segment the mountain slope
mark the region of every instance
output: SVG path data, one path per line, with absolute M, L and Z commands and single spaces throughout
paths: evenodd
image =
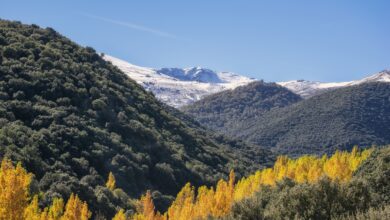
M 253 79 L 228 72 L 215 72 L 211 70 L 198 67 L 184 69 L 174 68 L 169 68 L 155 69 L 136 66 L 124 61 L 111 56 L 105 55 L 104 59 L 112 63 L 133 79 L 147 90 L 152 92 L 158 99 L 170 106 L 179 107 L 186 105 L 198 100 L 207 95 L 219 92 L 224 90 L 236 88 L 238 86 L 247 84 L 255 80 Z
M 157 101 L 154 96 L 128 77 L 117 68 L 102 59 L 92 48 L 79 46 L 50 28 L 42 29 L 35 25 L 23 25 L 19 23 L 0 20 L 0 158 L 7 157 L 15 161 L 21 161 L 27 169 L 35 174 L 34 189 L 43 193 L 43 201 L 49 203 L 53 197 L 61 196 L 67 199 L 71 191 L 79 194 L 81 198 L 90 204 L 93 211 L 108 216 L 113 214 L 117 206 L 128 206 L 128 196 L 137 197 L 148 189 L 154 190 L 157 203 L 174 194 L 188 181 L 198 184 L 210 184 L 228 173 L 231 167 L 244 174 L 259 164 L 265 163 L 272 156 L 264 150 L 257 151 L 252 155 L 251 148 L 239 142 L 235 142 L 202 129 L 198 124 L 190 120 Z M 110 171 L 116 178 L 117 187 L 124 189 L 111 192 L 103 185 Z
M 334 151 L 336 149 L 340 149 L 350 148 L 354 145 L 365 146 L 369 146 L 374 144 L 381 145 L 390 143 L 390 111 L 390 83 L 366 83 L 360 85 L 342 88 L 318 95 L 285 108 L 272 110 L 258 118 L 246 120 L 239 125 L 241 129 L 235 135 L 235 136 L 257 144 L 275 149 L 283 153 L 297 154 L 308 153 L 321 153 Z
M 182 107 L 182 110 L 196 119 L 202 124 L 209 128 L 220 132 L 226 134 L 234 136 L 241 129 L 238 125 L 245 120 L 251 120 L 260 116 L 270 110 L 276 108 L 280 108 L 291 104 L 300 101 L 300 97 L 287 89 L 274 83 L 266 83 L 262 81 L 256 81 L 244 86 L 240 86 L 233 90 L 228 90 L 208 96 L 190 105 Z
M 329 83 L 315 82 L 303 80 L 298 80 L 283 82 L 278 82 L 279 85 L 283 86 L 300 95 L 304 98 L 309 98 L 316 95 L 323 93 L 327 91 L 332 90 L 339 88 L 351 86 L 371 82 L 390 82 L 390 70 L 385 70 L 378 73 L 367 77 L 360 80 L 351 81 L 347 82 L 341 82 Z
M 207 97 L 181 109 L 192 116 L 202 124 L 212 129 L 236 138 L 240 139 L 284 153 L 296 155 L 307 153 L 328 153 L 341 148 L 350 148 L 354 145 L 363 146 L 390 144 L 390 128 L 386 125 L 390 124 L 390 83 L 365 83 L 333 90 L 305 100 L 283 87 L 268 83 L 256 82 L 230 91 L 224 91 Z

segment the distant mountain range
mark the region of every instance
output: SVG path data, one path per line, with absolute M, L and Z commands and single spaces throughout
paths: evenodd
M 158 99 L 167 104 L 174 107 L 181 107 L 190 104 L 199 100 L 206 96 L 226 90 L 233 89 L 239 86 L 246 85 L 257 80 L 253 78 L 246 77 L 232 72 L 216 72 L 209 69 L 198 67 L 187 68 L 183 69 L 179 68 L 166 68 L 158 69 L 142 67 L 131 64 L 123 60 L 107 55 L 103 58 L 115 65 L 147 90 L 152 92 Z M 296 80 L 276 83 L 285 87 L 304 98 L 308 98 L 321 93 L 334 89 L 349 86 L 356 85 L 367 82 L 390 82 L 390 70 L 385 70 L 381 72 L 359 80 L 346 82 L 321 82 L 301 80 Z
M 353 81 L 328 83 L 300 80 L 283 82 L 269 83 L 228 72 L 216 72 L 208 69 L 197 67 L 181 69 L 177 68 L 168 68 L 156 69 L 139 67 L 105 54 L 104 59 L 111 62 L 133 79 L 155 95 L 158 99 L 167 104 L 180 109 L 195 119 L 205 127 L 236 139 L 244 140 L 253 144 L 269 148 L 278 152 L 293 155 L 298 155 L 306 153 L 329 153 L 337 149 L 351 148 L 355 144 L 366 146 L 374 144 L 390 144 L 390 131 L 385 125 L 390 123 L 390 71 L 386 70 L 362 79 Z
M 199 67 L 195 67 L 182 69 L 178 68 L 168 68 L 156 69 L 137 66 L 105 54 L 104 59 L 115 65 L 131 78 L 141 85 L 147 90 L 152 92 L 158 99 L 167 104 L 174 107 L 180 107 L 194 102 L 199 100 L 205 96 L 225 90 L 229 89 L 233 89 L 239 86 L 255 81 L 255 79 L 228 72 L 217 72 L 207 69 Z

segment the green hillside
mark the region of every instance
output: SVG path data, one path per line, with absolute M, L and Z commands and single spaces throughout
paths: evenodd
M 301 100 L 300 96 L 299 96 L 285 88 L 273 83 L 266 83 L 262 81 L 257 81 L 245 86 L 241 86 L 233 90 L 229 90 L 208 96 L 188 106 L 183 107 L 182 110 L 194 118 L 207 127 L 222 133 L 234 136 L 241 128 L 241 122 L 245 120 L 251 120 L 260 116 L 272 109 L 276 109 L 284 107 Z
M 183 110 L 197 119 L 201 124 L 235 138 L 244 140 L 260 146 L 263 146 L 284 154 L 299 155 L 306 153 L 313 153 L 317 154 L 330 153 L 337 149 L 349 149 L 356 145 L 362 146 L 381 145 L 390 143 L 390 87 L 390 83 L 369 83 L 330 91 L 306 100 L 302 100 L 287 90 L 273 84 L 259 82 L 246 86 L 240 87 L 235 90 L 222 92 L 208 97 L 192 105 L 185 107 Z
M 254 152 L 250 146 L 215 135 L 209 131 L 201 129 L 198 124 L 158 102 L 151 93 L 147 92 L 114 66 L 104 61 L 92 48 L 79 46 L 50 28 L 42 29 L 35 25 L 24 25 L 20 23 L 0 20 L 0 158 L 7 157 L 15 161 L 21 161 L 26 168 L 36 176 L 31 190 L 42 193 L 43 201 L 48 204 L 53 197 L 60 196 L 68 198 L 71 192 L 76 193 L 91 206 L 95 213 L 99 212 L 111 217 L 117 206 L 126 207 L 129 196 L 137 198 L 147 190 L 151 189 L 158 207 L 166 207 L 171 195 L 175 195 L 186 182 L 191 182 L 196 185 L 213 183 L 234 168 L 238 173 L 245 174 L 272 160 L 272 155 L 266 150 L 258 149 Z M 110 171 L 115 175 L 118 189 L 111 193 L 104 185 Z
M 266 114 L 258 118 L 245 120 L 241 124 L 241 129 L 235 135 L 235 136 L 263 146 L 273 148 L 283 153 L 297 154 L 308 153 L 318 153 L 331 152 L 337 149 L 349 149 L 356 145 L 362 146 L 381 145 L 390 144 L 390 97 L 390 83 L 368 83 L 363 85 L 349 87 L 336 90 L 325 93 L 300 102 L 282 109 L 273 110 Z

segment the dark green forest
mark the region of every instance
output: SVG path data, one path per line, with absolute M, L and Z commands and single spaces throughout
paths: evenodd
M 338 89 L 315 96 L 306 100 L 302 100 L 292 95 L 275 85 L 258 83 L 256 88 L 253 84 L 230 91 L 222 92 L 216 95 L 212 95 L 194 104 L 183 108 L 187 113 L 195 117 L 198 121 L 206 126 L 235 138 L 244 140 L 260 146 L 266 147 L 281 154 L 300 155 L 307 153 L 321 154 L 333 152 L 337 149 L 350 149 L 356 145 L 363 147 L 374 145 L 390 144 L 390 87 L 390 83 L 370 83 Z M 218 122 L 230 120 L 234 121 L 225 125 Z M 261 95 L 256 95 L 259 87 L 263 87 Z M 262 103 L 262 105 L 254 104 L 252 103 Z M 278 91 L 275 96 L 274 91 Z
M 0 158 L 6 157 L 16 161 L 21 161 L 28 171 L 35 174 L 34 181 L 31 187 L 32 192 L 42 192 L 42 203 L 49 204 L 54 197 L 68 198 L 73 191 L 90 205 L 94 213 L 111 216 L 115 213 L 117 207 L 130 208 L 129 198 L 137 198 L 147 190 L 152 190 L 156 206 L 160 209 L 167 207 L 171 199 L 186 182 L 191 182 L 195 185 L 214 184 L 217 179 L 225 177 L 231 168 L 243 175 L 272 162 L 275 157 L 268 151 L 247 145 L 242 142 L 231 140 L 203 129 L 198 123 L 179 112 L 162 104 L 152 95 L 111 64 L 106 62 L 92 48 L 79 46 L 50 28 L 43 29 L 35 25 L 24 25 L 18 22 L 0 20 Z M 110 171 L 116 177 L 117 189 L 112 192 L 104 186 Z

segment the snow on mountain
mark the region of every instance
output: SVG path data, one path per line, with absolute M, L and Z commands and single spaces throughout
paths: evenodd
M 217 73 L 209 69 L 207 69 L 199 67 L 193 67 L 191 68 L 187 68 L 183 69 L 177 68 L 164 68 L 157 70 L 158 73 L 163 74 L 179 79 L 183 81 L 194 81 L 208 83 L 226 83 L 226 82 L 220 79 Z
M 343 87 L 349 86 L 356 85 L 369 82 L 390 82 L 390 70 L 386 70 L 362 79 L 360 80 L 344 82 L 327 83 L 317 82 L 302 80 L 296 80 L 284 82 L 278 82 L 277 84 L 283 86 L 300 95 L 304 98 L 308 98 L 326 91 Z
M 239 86 L 247 84 L 255 80 L 255 79 L 228 72 L 217 72 L 207 69 L 199 67 L 195 67 L 182 69 L 178 68 L 168 68 L 156 69 L 136 66 L 114 57 L 108 55 L 104 55 L 104 60 L 109 61 L 120 69 L 131 78 L 141 85 L 147 90 L 152 92 L 158 99 L 165 103 L 174 107 L 180 107 L 201 99 L 202 97 L 228 89 L 233 89 Z
M 160 100 L 165 103 L 174 107 L 180 107 L 199 100 L 205 96 L 225 90 L 229 89 L 233 89 L 239 86 L 245 85 L 257 79 L 250 78 L 229 72 L 216 72 L 209 69 L 198 67 L 187 68 L 183 69 L 179 68 L 165 68 L 157 69 L 137 66 L 106 54 L 103 58 L 115 65 L 135 81 L 143 86 L 146 90 L 150 91 Z M 368 82 L 390 82 L 390 70 L 385 70 L 360 80 L 344 82 L 326 82 L 328 83 L 302 80 L 296 80 L 276 83 L 289 89 L 295 93 L 300 95 L 304 98 L 308 98 L 326 91 L 338 88 L 360 84 Z

